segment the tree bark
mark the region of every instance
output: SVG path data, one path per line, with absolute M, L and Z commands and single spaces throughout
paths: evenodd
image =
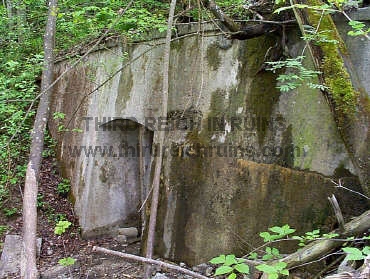
M 230 36 L 231 39 L 245 40 L 254 38 L 271 33 L 277 31 L 281 28 L 278 24 L 264 23 L 254 25 L 245 27 L 240 30 L 240 31 L 232 33 Z
M 12 0 L 6 0 L 6 6 L 8 17 L 11 21 L 13 17 L 13 5 Z
M 205 7 L 210 10 L 212 14 L 224 24 L 226 28 L 232 32 L 236 32 L 240 31 L 240 26 L 231 18 L 223 12 L 220 8 L 215 2 L 214 0 L 207 0 L 203 1 Z
M 53 53 L 54 49 L 55 33 L 56 20 L 57 0 L 50 0 L 49 5 L 49 9 L 44 40 L 44 66 L 42 75 L 41 92 L 46 92 L 41 96 L 35 120 L 33 130 L 31 134 L 32 138 L 30 152 L 30 156 L 27 168 L 24 191 L 23 208 L 23 244 L 25 259 L 25 269 L 22 278 L 29 279 L 34 279 L 38 277 L 36 262 L 36 243 L 37 221 L 37 202 L 38 180 L 44 142 L 44 133 L 49 115 L 49 103 L 50 89 L 46 90 L 53 81 L 53 77 L 54 57 Z
M 214 17 L 218 19 L 231 33 L 229 37 L 230 39 L 245 40 L 254 38 L 265 35 L 265 34 L 275 32 L 280 30 L 282 23 L 276 22 L 262 22 L 258 24 L 247 26 L 242 26 L 234 21 L 234 20 L 223 12 L 220 7 L 216 4 L 214 0 L 206 0 L 202 2 L 206 8 L 212 13 Z
M 153 181 L 153 190 L 151 203 L 150 216 L 148 228 L 148 234 L 146 248 L 146 257 L 151 259 L 153 255 L 154 244 L 155 240 L 155 232 L 156 226 L 159 196 L 160 177 L 162 168 L 163 149 L 163 145 L 165 136 L 165 131 L 160 129 L 157 133 L 157 141 L 159 148 L 158 155 L 155 161 L 155 167 Z M 163 71 L 162 100 L 161 116 L 165 117 L 167 116 L 167 112 L 169 80 L 168 74 L 169 70 L 170 54 L 170 47 L 171 40 L 173 20 L 176 4 L 176 0 L 172 0 L 171 2 L 169 15 L 168 19 L 167 32 L 164 50 Z M 150 266 L 146 266 L 146 278 L 149 278 Z

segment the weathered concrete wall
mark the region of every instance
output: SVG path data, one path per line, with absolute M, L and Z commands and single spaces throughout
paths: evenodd
M 161 178 L 161 199 L 159 213 L 157 252 L 166 257 L 194 263 L 203 261 L 222 252 L 232 251 L 238 253 L 248 250 L 242 239 L 253 245 L 258 242 L 257 234 L 270 226 L 288 223 L 301 231 L 308 230 L 320 225 L 328 229 L 333 225 L 333 218 L 327 202 L 327 196 L 336 191 L 328 178 L 346 176 L 348 184 L 358 190 L 358 181 L 349 156 L 338 132 L 328 105 L 320 92 L 303 87 L 288 93 L 280 93 L 276 88 L 276 75 L 261 69 L 266 51 L 275 44 L 275 38 L 266 36 L 246 41 L 229 41 L 209 30 L 206 37 L 201 38 L 195 34 L 180 38 L 172 43 L 168 119 L 183 123 L 182 129 L 168 129 L 165 145 L 168 149 L 163 160 L 164 168 Z M 111 48 L 91 53 L 84 65 L 71 71 L 58 85 L 55 91 L 52 110 L 67 113 L 67 120 L 72 117 L 71 128 L 80 127 L 84 132 L 57 132 L 57 122 L 50 123 L 53 136 L 58 139 L 60 160 L 66 175 L 71 178 L 76 210 L 84 235 L 108 233 L 114 225 L 138 224 L 140 218 L 137 211 L 148 192 L 150 178 L 150 155 L 142 159 L 138 157 L 119 156 L 119 145 L 123 140 L 131 145 L 151 145 L 152 131 L 158 128 L 162 83 L 163 38 L 135 44 L 119 43 Z M 69 151 L 70 146 L 105 146 L 113 146 L 117 156 L 73 156 Z M 124 129 L 117 131 L 103 131 L 104 124 L 112 121 L 107 117 L 123 119 L 135 118 L 137 129 Z M 348 214 L 365 205 L 361 199 L 358 204 L 348 203 L 347 197 L 342 195 L 341 200 Z M 292 32 L 289 47 L 292 54 L 299 53 L 302 47 Z M 178 28 L 179 36 L 197 31 L 197 25 L 183 25 Z M 89 92 L 123 67 L 119 72 L 94 93 Z M 68 66 L 68 61 L 58 64 L 57 75 Z M 100 123 L 95 128 L 95 119 L 87 120 L 82 117 L 97 117 Z M 80 109 L 73 115 L 84 95 L 86 96 Z M 358 59 L 358 68 L 364 62 Z M 197 124 L 191 129 L 191 120 Z M 114 120 L 123 123 L 129 120 Z

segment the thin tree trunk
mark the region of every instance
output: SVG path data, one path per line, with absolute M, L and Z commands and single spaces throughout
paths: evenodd
M 2 0 L 7 2 L 6 3 L 4 6 L 6 7 L 8 19 L 8 26 L 10 30 L 12 30 L 14 26 L 14 17 L 13 8 L 13 4 L 12 0 Z
M 165 135 L 165 130 L 158 130 L 157 135 L 159 150 L 158 156 L 156 157 L 155 164 L 155 168 L 153 180 L 153 190 L 151 203 L 150 216 L 148 230 L 148 234 L 146 248 L 146 257 L 150 259 L 152 258 L 153 254 L 157 216 L 158 205 L 159 195 L 160 177 L 162 166 L 163 150 L 163 146 Z M 169 82 L 169 77 L 168 77 L 170 57 L 170 47 L 172 30 L 173 20 L 176 4 L 176 0 L 171 0 L 170 11 L 169 13 L 166 40 L 164 50 L 163 74 L 162 97 L 162 104 L 161 115 L 165 118 L 167 115 L 168 94 Z M 146 278 L 149 278 L 150 274 L 150 266 L 146 266 Z
M 12 0 L 6 0 L 6 7 L 8 15 L 8 18 L 11 20 L 13 17 L 13 5 Z
M 24 40 L 24 27 L 26 24 L 26 6 L 24 2 L 23 1 L 19 1 L 17 6 L 16 9 L 16 13 L 17 17 L 16 19 L 17 23 L 18 37 L 18 42 L 22 43 Z
M 49 104 L 50 88 L 41 97 L 34 124 L 33 130 L 31 135 L 32 139 L 30 151 L 30 158 L 27 168 L 24 192 L 23 207 L 23 242 L 25 258 L 25 269 L 22 277 L 26 279 L 33 279 L 38 278 L 36 262 L 36 242 L 37 220 L 37 202 L 38 180 L 44 142 L 44 133 L 48 119 L 49 113 Z M 55 37 L 56 14 L 57 8 L 57 0 L 50 0 L 49 5 L 49 9 L 44 40 L 44 66 L 42 75 L 41 90 L 43 93 L 53 81 L 54 54 L 53 56 Z

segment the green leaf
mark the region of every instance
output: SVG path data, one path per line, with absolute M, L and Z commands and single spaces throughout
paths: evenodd
M 231 279 L 236 279 L 237 275 L 234 273 L 232 273 L 226 278 Z
M 268 229 L 271 231 L 279 234 L 283 234 L 284 230 L 280 227 L 276 226 Z
M 262 259 L 263 261 L 267 261 L 273 259 L 274 258 L 272 254 L 267 254 L 263 255 Z
M 221 255 L 219 256 L 214 258 L 209 261 L 210 263 L 215 264 L 221 264 L 225 263 L 225 255 Z
M 229 266 L 223 266 L 225 265 L 218 267 L 215 272 L 215 276 L 220 275 L 227 274 L 231 272 L 232 270 L 233 272 L 233 268 Z
M 362 249 L 362 253 L 367 256 L 370 255 L 370 246 L 366 246 Z
M 249 259 L 254 260 L 258 258 L 258 254 L 255 252 L 251 253 L 248 257 Z
M 352 20 L 347 23 L 352 27 L 356 29 L 365 27 L 365 24 L 362 22 L 354 20 Z
M 63 258 L 58 261 L 59 264 L 63 266 L 69 266 L 73 265 L 76 261 L 76 259 L 69 257 L 65 258 Z
M 272 248 L 272 255 L 277 256 L 281 255 L 280 254 L 278 249 L 276 248 Z
M 283 262 L 279 262 L 275 264 L 274 267 L 277 268 L 275 269 L 279 271 L 284 269 L 285 267 L 286 269 L 287 263 Z
M 237 263 L 243 263 L 246 261 L 242 258 L 238 259 L 237 258 Z
M 257 269 L 263 272 L 265 272 L 269 274 L 272 273 L 276 272 L 276 270 L 273 266 L 265 264 L 260 264 L 262 265 L 257 265 L 256 268 Z
M 62 220 L 64 221 L 59 221 L 56 225 L 54 231 L 55 234 L 58 235 L 62 235 L 66 230 L 67 229 L 71 226 L 72 223 L 68 221 L 66 221 Z
M 238 264 L 234 266 L 234 270 L 235 269 L 239 272 L 245 274 L 249 274 L 249 266 L 247 264 L 241 263 L 242 264 Z
M 224 265 L 230 266 L 234 264 L 237 264 L 237 261 L 235 255 L 231 254 L 232 255 L 228 255 L 226 256 Z
M 349 260 L 363 260 L 365 257 L 362 252 L 362 251 L 357 248 L 351 247 L 346 247 L 341 249 L 347 254 L 346 259 Z
M 264 242 L 269 242 L 274 240 L 274 237 L 268 232 L 262 232 L 258 235 L 264 239 Z
M 339 236 L 339 234 L 335 233 L 330 233 L 326 234 L 323 234 L 322 237 L 325 238 L 329 238 L 327 239 L 333 238 Z

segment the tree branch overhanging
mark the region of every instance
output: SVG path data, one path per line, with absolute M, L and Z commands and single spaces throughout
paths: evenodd
M 224 13 L 214 0 L 203 0 L 204 7 L 208 9 L 216 19 L 217 19 L 232 33 L 229 37 L 229 39 L 246 40 L 254 38 L 275 32 L 281 32 L 281 26 L 285 24 L 291 24 L 292 22 L 291 20 L 287 21 L 277 21 L 259 20 L 257 24 L 252 25 L 244 26 L 238 23 L 230 17 Z

